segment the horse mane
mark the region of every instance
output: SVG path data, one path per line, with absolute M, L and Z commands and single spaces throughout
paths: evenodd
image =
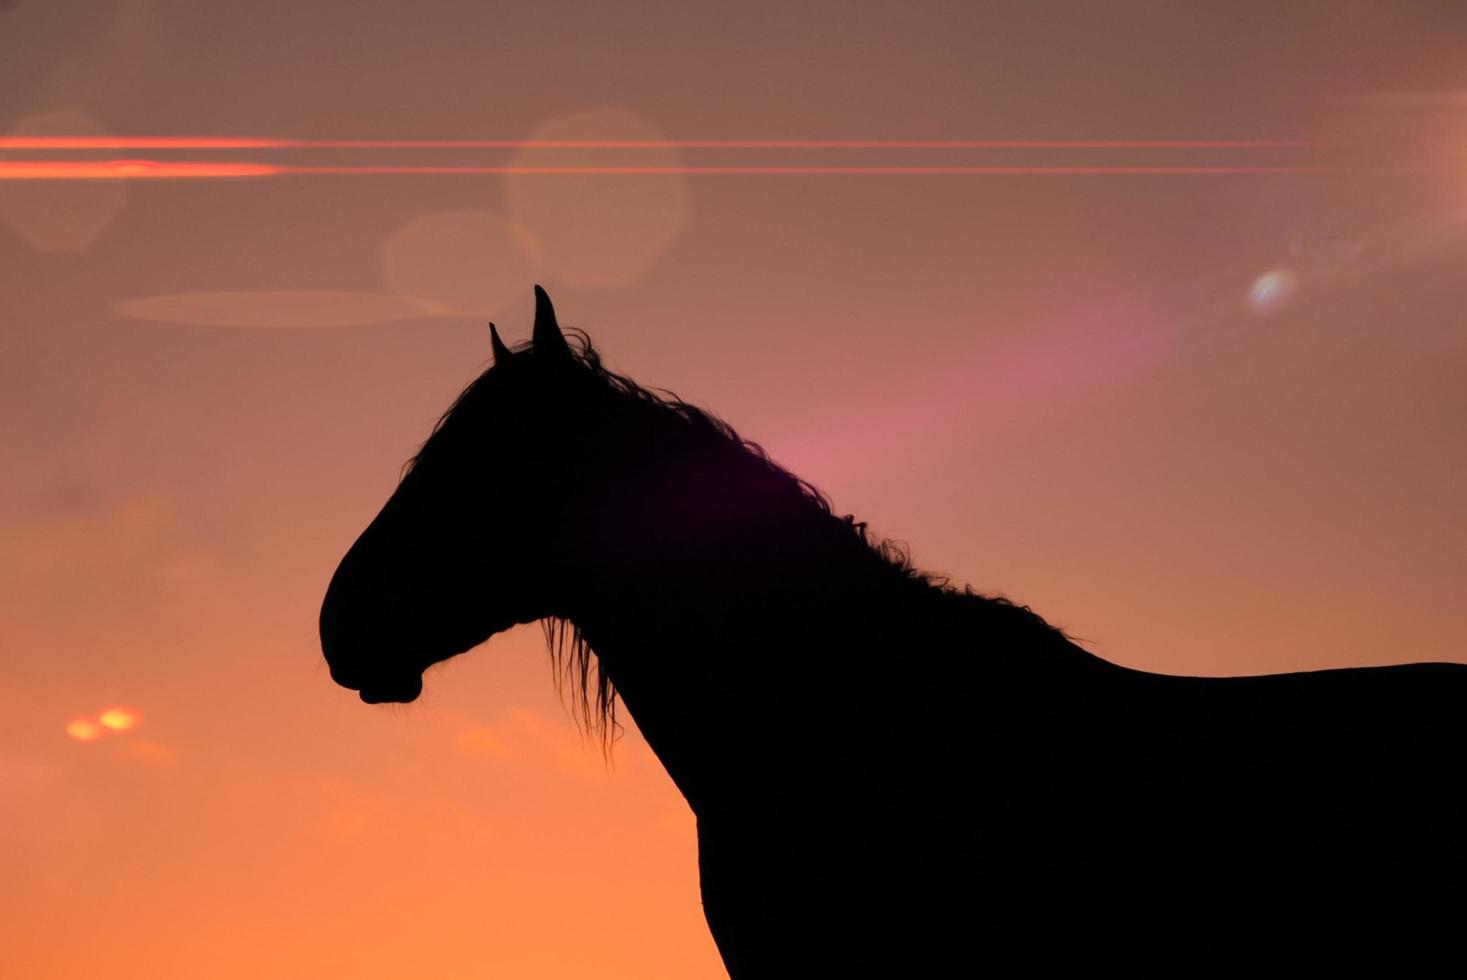
M 663 388 L 647 388 L 605 366 L 586 332 L 576 327 L 562 327 L 574 364 L 619 397 L 681 423 L 687 433 L 711 447 L 741 454 L 775 486 L 784 489 L 817 520 L 823 518 L 839 524 L 863 553 L 900 586 L 929 593 L 944 603 L 1008 615 L 1022 631 L 1072 639 L 1063 629 L 1053 626 L 1026 605 L 1019 604 L 1002 595 L 977 592 L 970 585 L 954 586 L 948 576 L 915 567 L 907 543 L 878 536 L 852 515 L 837 515 L 828 496 L 822 490 L 776 463 L 761 445 L 740 435 L 727 421 Z M 595 653 L 572 621 L 555 615 L 541 621 L 554 672 L 554 684 L 563 700 L 570 689 L 569 709 L 584 737 L 598 742 L 607 758 L 623 730 L 617 719 L 617 691 L 599 666 Z M 419 451 L 405 463 L 399 481 L 410 473 L 427 446 L 458 409 L 490 377 L 492 366 L 470 382 L 442 415 Z M 534 353 L 528 340 L 513 347 L 517 356 Z

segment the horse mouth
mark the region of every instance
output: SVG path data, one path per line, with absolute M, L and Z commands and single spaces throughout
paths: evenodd
M 362 701 L 368 704 L 395 703 L 411 703 L 422 693 L 422 679 L 420 674 L 411 674 L 398 678 L 388 679 L 376 679 L 359 687 L 358 692 Z

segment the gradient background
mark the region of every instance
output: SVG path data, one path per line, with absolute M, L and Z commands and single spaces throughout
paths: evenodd
M 604 4 L 405 2 L 205 4 L 175 0 L 0 3 L 0 132 L 338 139 L 1240 139 L 1350 141 L 1361 146 L 1198 150 L 238 151 L 150 156 L 333 163 L 1309 165 L 1329 173 L 1133 175 L 292 176 L 230 181 L 0 182 L 0 976 L 22 978 L 703 978 L 723 975 L 698 905 L 692 816 L 631 725 L 609 772 L 557 701 L 538 628 L 522 627 L 433 672 L 418 704 L 370 708 L 330 682 L 317 647 L 316 612 L 331 571 L 452 396 L 487 363 L 489 316 L 512 343 L 528 336 L 534 281 L 546 284 L 565 324 L 587 328 L 614 368 L 710 407 L 880 533 L 909 541 L 918 565 L 1028 603 L 1114 662 L 1177 673 L 1230 674 L 1461 658 L 1467 561 L 1467 329 L 1467 13 L 1458 2 L 1149 2 Z M 95 719 L 119 705 L 134 724 L 113 732 Z

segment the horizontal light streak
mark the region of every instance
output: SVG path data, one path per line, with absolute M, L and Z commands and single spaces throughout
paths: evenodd
M 231 178 L 271 176 L 286 172 L 284 168 L 274 165 L 249 162 L 219 162 L 114 160 L 110 161 L 0 161 L 0 180 L 101 180 Z
M 729 174 L 740 175 L 777 174 L 975 174 L 1214 174 L 1237 173 L 1324 173 L 1321 167 L 1267 166 L 1217 166 L 1037 165 L 935 166 L 838 165 L 708 166 L 422 166 L 389 166 L 295 166 L 283 168 L 286 172 L 304 174 L 558 174 L 593 175 Z
M 511 174 L 558 175 L 1087 175 L 1205 175 L 1316 174 L 1338 171 L 1317 166 L 1057 165 L 911 166 L 858 165 L 844 166 L 538 166 L 492 165 L 474 166 L 420 165 L 320 166 L 263 164 L 251 162 L 133 161 L 0 161 L 0 180 L 97 180 L 235 178 L 293 175 L 478 175 Z
M 247 137 L 136 137 L 0 136 L 0 150 L 241 149 L 710 149 L 1204 149 L 1282 149 L 1344 145 L 1338 142 L 1303 140 L 603 140 L 293 140 Z
M 1190 175 L 1311 174 L 1327 172 L 1327 167 L 1288 163 L 1128 164 L 1075 163 L 1053 164 L 998 163 L 927 165 L 905 164 L 801 164 L 633 165 L 591 164 L 370 164 L 352 165 L 140 160 L 0 160 L 0 180 L 77 180 L 234 178 L 291 175 L 973 175 Z M 296 140 L 259 137 L 95 136 L 0 136 L 0 151 L 200 150 L 245 150 L 538 149 L 631 150 L 645 149 L 894 150 L 1186 150 L 1281 149 L 1339 145 L 1312 140 L 626 140 L 604 139 L 562 140 Z

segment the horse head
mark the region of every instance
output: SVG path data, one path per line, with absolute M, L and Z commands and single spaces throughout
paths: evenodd
M 320 639 L 333 679 L 369 703 L 413 701 L 420 693 L 425 668 L 466 651 L 505 629 L 557 614 L 556 571 L 551 544 L 577 471 L 573 445 L 584 441 L 586 416 L 584 372 L 569 348 L 546 292 L 538 286 L 532 342 L 512 352 L 491 323 L 494 364 L 463 391 L 411 462 L 396 491 L 347 552 L 332 577 L 320 613 Z

